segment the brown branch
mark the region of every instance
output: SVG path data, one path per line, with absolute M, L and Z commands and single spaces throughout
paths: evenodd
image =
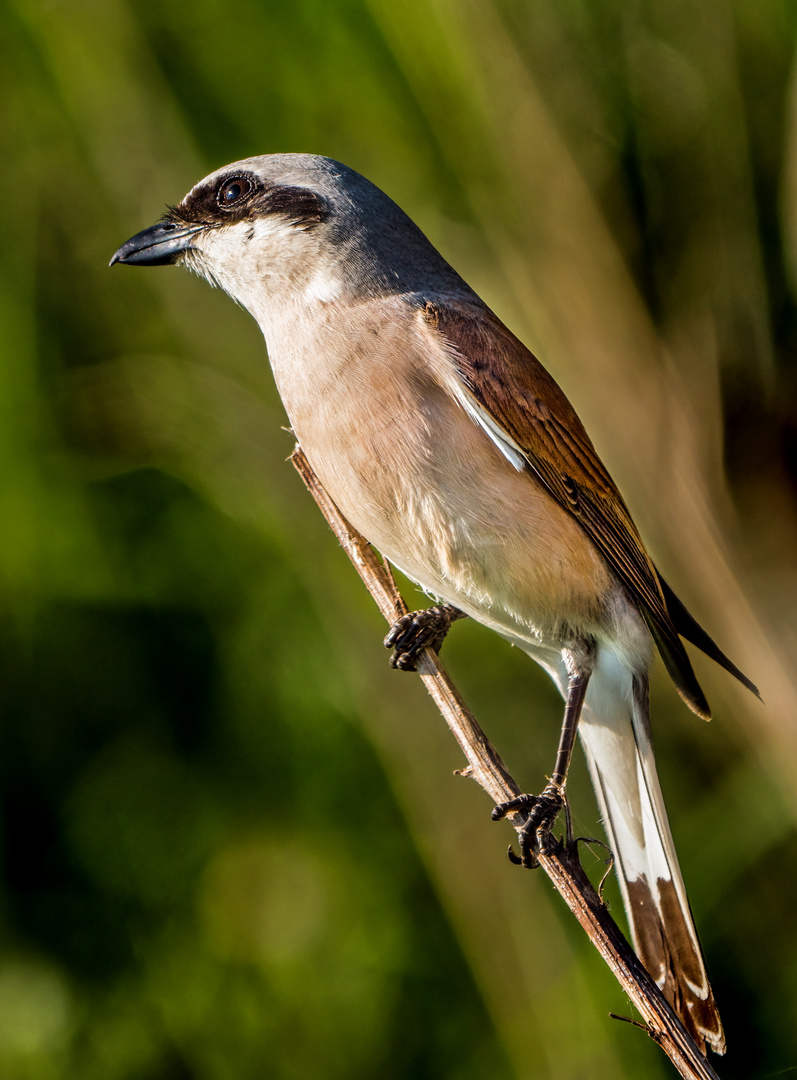
M 538 853 L 539 862 L 645 1021 L 644 1029 L 663 1049 L 685 1080 L 719 1080 L 715 1073 L 625 939 L 581 867 L 575 842 L 566 846 L 556 841 L 550 850 Z M 417 671 L 468 760 L 468 768 L 464 772 L 478 782 L 496 803 L 507 801 L 522 792 L 431 650 L 426 648 L 417 661 Z M 391 571 L 362 536 L 344 518 L 319 481 L 298 443 L 291 459 L 388 623 L 392 623 L 409 610 L 397 590 Z M 516 813 L 513 824 L 519 832 L 525 818 Z

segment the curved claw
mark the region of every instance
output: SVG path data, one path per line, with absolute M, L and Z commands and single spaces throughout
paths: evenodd
M 511 844 L 507 847 L 507 856 L 510 862 L 514 865 L 518 866 L 522 866 L 523 862 L 522 858 L 517 855 L 514 851 Z
M 521 837 L 521 855 L 519 856 L 514 852 L 511 845 L 507 848 L 507 857 L 512 864 L 523 868 L 532 870 L 539 867 L 539 861 L 531 848 L 530 844 Z

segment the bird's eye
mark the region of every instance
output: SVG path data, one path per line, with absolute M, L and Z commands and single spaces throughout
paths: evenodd
M 236 206 L 249 196 L 254 186 L 251 180 L 242 176 L 230 179 L 224 182 L 220 187 L 217 194 L 217 203 L 223 209 L 228 209 Z

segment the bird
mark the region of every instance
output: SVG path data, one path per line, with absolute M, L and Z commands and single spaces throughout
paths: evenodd
M 565 720 L 556 766 L 542 797 L 531 798 L 535 828 L 548 827 L 562 804 L 575 730 L 580 736 L 618 874 L 632 937 L 639 956 L 701 1051 L 725 1052 L 725 1036 L 690 910 L 657 775 L 651 740 L 648 685 L 656 649 L 686 706 L 707 720 L 711 712 L 681 639 L 691 642 L 757 695 L 757 689 L 695 620 L 655 568 L 629 512 L 569 400 L 536 356 L 509 330 L 390 197 L 355 170 L 325 156 L 275 153 L 231 163 L 201 180 L 155 224 L 134 235 L 113 256 L 110 265 L 183 265 L 225 292 L 252 315 L 262 330 L 277 387 L 294 433 L 326 491 L 353 527 L 435 601 L 428 617 L 415 612 L 387 634 L 396 666 L 411 669 L 422 643 L 439 645 L 452 620 L 468 615 L 519 647 L 547 671 L 565 698 Z M 531 865 L 533 837 L 526 836 L 524 863 Z M 515 805 L 503 804 L 493 816 L 509 813 Z

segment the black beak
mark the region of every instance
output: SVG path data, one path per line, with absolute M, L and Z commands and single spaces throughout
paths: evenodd
M 171 222 L 161 222 L 138 233 L 119 248 L 110 261 L 109 266 L 119 263 L 130 265 L 142 265 L 146 266 L 165 265 L 174 263 L 181 254 L 192 249 L 190 238 L 196 233 L 205 229 L 205 225 L 182 226 Z

